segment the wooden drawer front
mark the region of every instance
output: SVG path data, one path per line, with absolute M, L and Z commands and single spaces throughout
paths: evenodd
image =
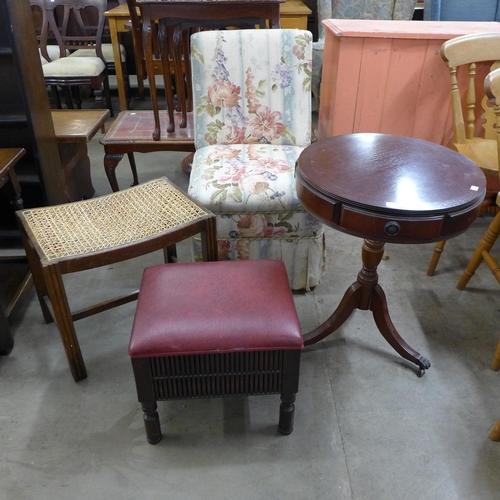
M 387 217 L 374 215 L 354 208 L 343 206 L 340 215 L 338 225 L 350 233 L 368 239 L 391 242 L 421 243 L 427 240 L 432 241 L 440 237 L 443 221 L 443 216 L 438 216 L 431 218 L 409 218 Z
M 317 217 L 321 219 L 330 225 L 334 222 L 334 216 L 336 207 L 338 203 L 331 200 L 326 200 L 303 186 L 300 181 L 297 181 L 296 186 L 298 198 L 301 200 L 303 207 Z
M 286 16 L 280 15 L 280 27 L 283 29 L 300 29 L 307 30 L 307 15 L 284 15 Z
M 470 226 L 479 215 L 481 211 L 481 204 L 479 204 L 473 210 L 469 208 L 460 212 L 448 215 L 444 220 L 443 226 L 442 233 L 443 238 L 450 234 L 456 235 L 461 233 L 468 229 Z

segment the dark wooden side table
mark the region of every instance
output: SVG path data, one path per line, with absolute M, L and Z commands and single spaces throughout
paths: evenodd
M 430 366 L 430 362 L 407 344 L 398 333 L 389 316 L 385 294 L 378 282 L 377 267 L 383 256 L 385 242 L 398 243 L 427 243 L 451 238 L 465 231 L 478 216 L 485 193 L 485 178 L 477 166 L 467 158 L 445 147 L 419 139 L 385 134 L 360 133 L 333 137 L 318 141 L 305 149 L 299 157 L 296 172 L 296 180 L 298 196 L 305 208 L 329 226 L 343 232 L 363 238 L 362 256 L 363 266 L 355 282 L 346 292 L 339 306 L 323 324 L 304 335 L 305 345 L 314 344 L 339 328 L 347 319 L 354 309 L 371 310 L 378 328 L 389 344 L 404 358 L 418 366 L 421 377 Z
M 19 183 L 13 167 L 25 154 L 25 149 L 21 148 L 2 148 L 0 151 L 0 189 L 6 190 L 12 206 L 15 211 L 23 208 L 23 202 L 21 196 L 21 191 Z M 17 300 L 12 299 L 6 310 L 0 307 L 0 355 L 8 355 L 13 348 L 14 342 L 8 326 L 7 319 L 14 305 Z M 16 293 L 16 297 L 21 289 L 29 288 L 28 281 L 31 282 L 31 276 L 28 272 L 29 276 L 25 277 L 21 286 Z M 18 257 L 2 257 L 0 260 L 18 260 Z

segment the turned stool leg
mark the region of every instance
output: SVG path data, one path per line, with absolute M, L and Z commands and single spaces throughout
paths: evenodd
M 279 432 L 286 435 L 290 434 L 293 430 L 295 407 L 294 403 L 299 384 L 300 361 L 301 351 L 297 350 L 288 350 L 284 352 L 283 363 L 283 371 L 282 375 L 283 379 L 281 390 L 281 397 L 280 412 L 278 428 Z
M 161 429 L 160 425 L 158 412 L 156 411 L 157 405 L 155 401 L 151 402 L 142 402 L 142 409 L 144 413 L 143 417 L 147 439 L 150 444 L 156 444 L 161 441 L 162 437 Z
M 286 435 L 290 434 L 293 430 L 295 407 L 294 403 L 296 394 L 286 394 L 282 393 L 281 396 L 280 412 L 278 429 L 280 433 Z

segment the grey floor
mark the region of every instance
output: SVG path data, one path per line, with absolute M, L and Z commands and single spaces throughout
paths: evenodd
M 468 232 L 447 243 L 436 277 L 425 276 L 433 245 L 387 245 L 388 259 L 381 262 L 379 272 L 394 323 L 409 344 L 431 360 L 432 366 L 422 379 L 417 377 L 413 366 L 400 358 L 379 334 L 369 312 L 357 311 L 335 334 L 303 351 L 294 433 L 286 437 L 277 433 L 279 396 L 182 401 L 158 403 L 164 439 L 156 446 L 147 444 L 127 350 L 135 304 L 130 304 L 78 322 L 76 326 L 89 376 L 84 382 L 73 383 L 55 325 L 45 325 L 33 291 L 11 320 L 16 343 L 10 356 L 0 359 L 0 499 L 167 499 L 269 500 L 273 499 L 398 500 L 406 498 L 496 500 L 500 497 L 500 444 L 488 439 L 489 430 L 500 417 L 500 375 L 488 368 L 499 337 L 500 287 L 483 265 L 463 293 L 454 288 L 490 218 L 481 216 Z M 327 229 L 328 273 L 313 292 L 293 295 L 304 332 L 316 327 L 332 312 L 359 270 L 361 240 Z M 160 254 L 67 277 L 66 282 L 72 306 L 78 307 L 100 297 L 137 287 L 144 267 L 161 262 Z M 165 175 L 185 189 L 188 179 L 179 166 L 184 153 L 136 155 L 141 181 Z M 98 136 L 88 145 L 97 196 L 111 192 L 102 168 L 103 152 Z M 128 185 L 131 177 L 126 158 L 116 171 L 122 188 Z M 181 246 L 181 258 L 189 261 L 189 244 Z

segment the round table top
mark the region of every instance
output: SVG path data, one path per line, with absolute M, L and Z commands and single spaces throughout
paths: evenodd
M 420 243 L 438 241 L 455 236 L 465 231 L 478 216 L 486 191 L 486 180 L 482 171 L 468 158 L 443 146 L 418 139 L 401 136 L 373 133 L 359 133 L 332 137 L 316 142 L 305 148 L 299 157 L 296 169 L 297 194 L 304 207 L 326 224 L 347 233 L 367 239 L 399 243 Z
M 452 150 L 430 142 L 408 137 L 374 133 L 360 133 L 332 137 L 316 142 L 304 149 L 298 160 L 297 174 L 303 182 L 324 195 L 368 210 L 397 215 L 426 215 L 444 213 L 479 203 L 484 198 L 486 182 L 484 174 L 471 160 Z

